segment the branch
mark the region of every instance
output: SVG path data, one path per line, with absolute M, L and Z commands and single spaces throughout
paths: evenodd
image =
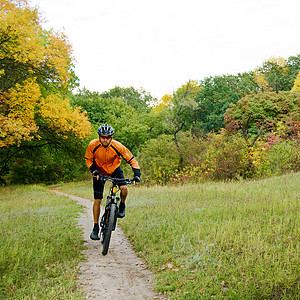
M 174 132 L 174 141 L 176 146 L 178 150 L 180 149 L 178 144 L 177 137 L 177 133 L 182 130 L 183 126 L 184 126 L 184 122 L 182 122 Z
M 263 129 L 263 127 L 262 125 L 258 133 L 255 137 L 251 144 L 250 143 L 250 147 L 253 147 L 254 143 L 255 143 L 262 133 Z

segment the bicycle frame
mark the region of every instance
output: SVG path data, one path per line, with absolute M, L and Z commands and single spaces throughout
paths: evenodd
M 110 192 L 107 198 L 105 209 L 105 211 L 103 215 L 99 226 L 103 228 L 108 222 L 109 213 L 111 208 L 110 206 L 112 205 L 116 205 L 115 218 L 114 223 L 113 230 L 115 230 L 117 219 L 118 208 L 120 200 L 120 197 L 117 197 L 118 187 L 116 182 L 112 180 L 110 180 L 112 183 L 112 187 L 110 188 Z
M 117 197 L 117 192 L 119 191 L 118 187 L 118 183 L 123 182 L 130 184 L 134 183 L 134 181 L 130 179 L 124 179 L 114 178 L 102 175 L 101 174 L 100 179 L 104 181 L 108 181 L 112 182 L 112 187 L 110 188 L 110 192 L 107 198 L 105 209 L 104 213 L 101 219 L 100 226 L 101 227 L 100 236 L 101 242 L 103 245 L 102 255 L 106 255 L 108 250 L 109 245 L 112 231 L 114 231 L 116 227 L 118 211 L 119 201 L 120 203 L 120 197 Z M 101 238 L 102 235 L 102 240 Z

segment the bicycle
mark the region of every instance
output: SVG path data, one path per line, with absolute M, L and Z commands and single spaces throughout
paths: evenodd
M 111 238 L 112 231 L 114 231 L 116 227 L 120 197 L 117 197 L 117 192 L 119 191 L 118 186 L 118 182 L 124 182 L 127 184 L 133 184 L 135 180 L 126 178 L 125 179 L 113 178 L 108 176 L 100 175 L 99 180 L 108 181 L 112 182 L 112 186 L 111 186 L 109 195 L 107 196 L 107 200 L 104 213 L 101 219 L 100 226 L 101 227 L 100 236 L 101 243 L 103 244 L 102 252 L 103 256 L 107 254 Z

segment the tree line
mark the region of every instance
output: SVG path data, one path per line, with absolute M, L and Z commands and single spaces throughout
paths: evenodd
M 42 27 L 39 12 L 24 0 L 13 1 L 3 0 L 1 4 L 0 17 L 0 155 L 1 181 L 5 183 L 50 182 L 79 179 L 85 175 L 84 152 L 89 140 L 97 137 L 96 130 L 99 125 L 107 122 L 115 128 L 115 138 L 126 145 L 138 158 L 142 167 L 144 180 L 158 183 L 213 179 L 236 179 L 240 177 L 262 176 L 300 169 L 299 153 L 300 111 L 300 55 L 283 58 L 270 58 L 252 71 L 231 75 L 212 76 L 198 81 L 192 80 L 185 83 L 170 95 L 166 94 L 158 101 L 142 88 L 126 87 L 115 87 L 102 93 L 82 89 L 77 91 L 79 81 L 74 72 L 74 60 L 71 47 L 66 36 L 53 30 L 46 31 Z

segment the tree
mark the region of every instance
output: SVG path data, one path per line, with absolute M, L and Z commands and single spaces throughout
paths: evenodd
M 35 8 L 31 8 L 26 0 L 19 0 L 13 1 L 1 0 L 0 5 L 0 99 L 0 134 L 1 174 L 9 170 L 14 160 L 21 155 L 28 155 L 23 149 L 38 149 L 42 147 L 50 146 L 54 149 L 64 149 L 69 152 L 73 150 L 70 145 L 74 145 L 74 153 L 83 138 L 87 137 L 90 133 L 90 125 L 85 114 L 80 112 L 80 109 L 73 109 L 66 98 L 76 82 L 76 78 L 72 69 L 73 64 L 72 49 L 65 36 L 58 32 L 42 30 L 39 14 Z
M 294 85 L 291 91 L 293 92 L 297 92 L 300 93 L 300 70 L 299 72 L 294 83 Z
M 150 113 L 145 115 L 145 121 L 149 129 L 149 135 L 151 139 L 154 139 L 163 134 L 167 135 L 172 134 L 172 132 L 169 125 L 168 119 L 169 111 L 173 105 L 172 102 L 173 101 L 172 96 L 167 94 L 162 97 L 160 102 L 155 106 L 151 109 Z
M 200 89 L 195 98 L 198 105 L 196 113 L 197 126 L 202 129 L 206 133 L 212 131 L 218 131 L 222 128 L 224 128 L 224 120 L 223 120 L 225 111 L 229 108 L 230 103 L 236 103 L 243 97 L 253 91 L 257 90 L 257 86 L 254 80 L 254 78 L 251 72 L 234 75 L 225 75 L 206 78 L 200 82 Z
M 267 91 L 269 90 L 274 91 L 277 93 L 280 91 L 289 91 L 292 87 L 296 77 L 300 69 L 300 58 L 298 54 L 298 57 L 296 56 L 291 57 L 287 60 L 281 57 L 276 58 L 272 57 L 265 61 L 261 67 L 257 68 L 254 72 L 256 83 L 260 86 L 262 90 Z
M 107 98 L 120 98 L 127 104 L 131 106 L 136 110 L 140 112 L 148 112 L 149 110 L 149 106 L 157 101 L 152 96 L 144 90 L 142 88 L 138 90 L 132 87 L 124 88 L 118 86 L 114 87 L 114 88 L 100 94 L 101 97 L 106 99 Z
M 299 109 L 300 105 L 300 94 L 288 92 L 280 91 L 278 93 L 272 92 L 260 92 L 256 94 L 252 93 L 244 97 L 235 104 L 231 104 L 229 110 L 228 108 L 225 114 L 225 118 L 226 130 L 232 132 L 241 131 L 244 138 L 251 148 L 262 134 L 276 129 L 278 125 L 279 121 L 286 122 L 292 118 L 296 120 L 300 118 L 300 113 Z
M 291 78 L 292 82 L 295 81 L 296 78 L 300 70 L 300 54 L 299 54 L 295 56 L 290 56 L 287 60 L 287 66 L 289 70 L 289 75 Z
M 74 95 L 71 98 L 72 105 L 78 107 L 83 111 L 87 111 L 87 115 L 94 128 L 94 133 L 101 124 L 108 123 L 115 129 L 115 138 L 126 145 L 131 151 L 136 151 L 142 143 L 143 143 L 148 139 L 149 135 L 147 123 L 145 119 L 146 113 L 136 111 L 132 106 L 127 104 L 122 98 L 112 97 L 103 98 L 98 92 L 91 92 L 85 89 Z
M 190 80 L 175 91 L 171 97 L 165 96 L 164 98 L 168 104 L 167 107 L 168 107 L 165 115 L 166 121 L 173 135 L 175 145 L 179 153 L 180 157 L 179 168 L 183 167 L 182 166 L 183 160 L 183 155 L 180 148 L 178 140 L 178 134 L 183 130 L 189 130 L 193 126 L 194 120 L 195 111 L 197 107 L 197 104 L 194 99 L 196 95 L 199 90 L 198 82 Z

